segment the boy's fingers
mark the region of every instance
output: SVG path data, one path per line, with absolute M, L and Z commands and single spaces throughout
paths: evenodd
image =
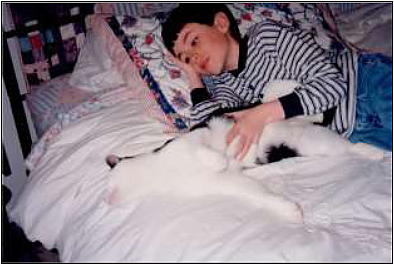
M 234 156 L 237 160 L 241 160 L 240 158 L 243 151 L 245 147 L 246 143 L 246 139 L 243 137 L 239 137 L 237 145 L 237 148 Z
M 243 160 L 243 159 L 248 152 L 250 148 L 252 141 L 244 139 L 243 138 L 242 143 L 243 143 L 241 147 L 239 148 L 236 156 L 239 161 Z
M 226 139 L 226 144 L 228 145 L 232 143 L 232 142 L 238 134 L 238 129 L 235 124 L 233 126 L 227 134 Z

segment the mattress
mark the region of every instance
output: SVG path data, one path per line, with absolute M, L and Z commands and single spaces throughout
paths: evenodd
M 243 173 L 261 182 L 274 192 L 298 203 L 304 210 L 304 221 L 300 224 L 285 223 L 271 218 L 263 209 L 257 208 L 239 199 L 220 195 L 192 199 L 175 194 L 155 194 L 117 206 L 107 204 L 109 166 L 104 162 L 107 154 L 127 155 L 131 156 L 150 152 L 174 136 L 164 132 L 162 123 L 146 115 L 139 101 L 128 99 L 85 115 L 61 128 L 56 136 L 47 141 L 46 148 L 31 169 L 31 175 L 17 205 L 11 211 L 10 217 L 21 226 L 30 240 L 40 240 L 48 250 L 55 247 L 59 250 L 61 262 L 391 262 L 392 241 L 391 188 L 391 154 L 387 153 L 384 159 L 375 161 L 350 156 L 330 157 L 294 158 L 248 170 Z

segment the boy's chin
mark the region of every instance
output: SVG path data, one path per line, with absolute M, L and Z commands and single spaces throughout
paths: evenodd
M 200 74 L 201 75 L 203 76 L 218 75 L 224 72 L 225 70 L 222 66 L 218 64 L 219 65 L 209 65 L 211 66 L 204 68 L 206 69 L 200 69 L 202 70 Z
M 219 69 L 209 69 L 208 71 L 208 68 L 205 75 L 218 75 L 224 72 L 224 71 L 225 70 L 221 69 L 217 68 Z

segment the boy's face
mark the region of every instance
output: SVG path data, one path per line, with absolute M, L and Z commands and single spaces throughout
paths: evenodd
M 230 35 L 227 23 L 222 19 L 228 19 L 224 14 L 217 19 L 215 18 L 214 25 L 211 26 L 197 23 L 189 23 L 185 25 L 178 35 L 178 37 L 174 43 L 174 52 L 176 57 L 182 61 L 188 64 L 198 73 L 202 75 L 214 75 L 222 73 L 225 70 L 232 70 L 233 65 L 230 65 L 233 60 L 234 54 L 232 53 L 234 44 L 238 47 L 238 45 Z

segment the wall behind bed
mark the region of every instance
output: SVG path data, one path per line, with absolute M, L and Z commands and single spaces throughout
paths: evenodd
M 2 184 L 6 185 L 13 192 L 11 203 L 14 201 L 26 180 L 28 173 L 25 166 L 24 161 L 37 139 L 29 109 L 26 103 L 26 95 L 31 92 L 32 85 L 37 85 L 72 71 L 77 59 L 78 52 L 83 43 L 86 30 L 85 17 L 94 11 L 94 3 L 2 3 L 2 53 L 3 57 L 2 88 L 2 101 L 3 105 L 2 118 Z

